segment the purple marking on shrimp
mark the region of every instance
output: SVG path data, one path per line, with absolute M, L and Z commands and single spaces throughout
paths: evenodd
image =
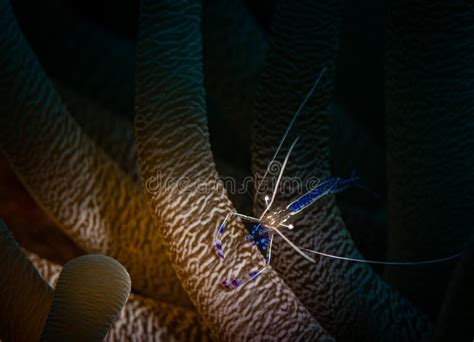
M 256 271 L 251 272 L 248 274 L 249 278 L 253 279 L 254 278 L 257 276 L 258 276 L 259 272 L 258 270 Z
M 235 279 L 233 280 L 232 281 L 232 286 L 235 288 L 241 285 L 241 281 L 239 279 Z
M 225 224 L 223 223 L 218 230 L 217 234 L 221 236 L 222 236 L 222 232 L 225 227 Z

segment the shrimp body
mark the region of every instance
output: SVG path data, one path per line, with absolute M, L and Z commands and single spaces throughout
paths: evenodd
M 314 203 L 325 196 L 331 195 L 339 192 L 343 191 L 352 186 L 357 185 L 359 178 L 353 173 L 351 177 L 347 179 L 337 178 L 330 178 L 321 182 L 308 192 L 293 202 L 289 204 L 286 208 L 290 213 L 290 215 L 294 215 L 300 212 Z
M 260 250 L 265 251 L 268 249 L 270 242 L 271 236 L 269 230 L 265 228 L 262 224 L 255 224 L 250 232 L 247 236 L 247 238 L 250 242 L 253 245 L 257 246 Z

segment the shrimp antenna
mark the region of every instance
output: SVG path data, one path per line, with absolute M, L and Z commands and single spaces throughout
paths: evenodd
M 294 148 L 299 139 L 299 137 L 297 137 L 294 141 L 290 147 L 290 148 L 287 153 L 281 168 L 277 181 L 273 190 L 272 196 L 270 201 L 261 215 L 259 221 L 261 221 L 272 205 L 276 196 L 277 191 L 284 171 L 286 167 L 290 155 L 291 155 L 292 151 Z
M 395 266 L 410 266 L 432 264 L 443 262 L 455 259 L 461 256 L 465 252 L 461 252 L 447 257 L 428 260 L 418 261 L 413 262 L 407 261 L 406 262 L 400 261 L 385 261 L 371 260 L 355 258 L 339 256 L 305 248 L 301 248 L 297 246 L 278 229 L 277 228 L 268 226 L 267 227 L 279 234 L 293 249 L 306 259 L 313 263 L 317 263 L 314 259 L 308 256 L 305 252 L 314 254 L 335 259 L 368 264 L 388 265 Z
M 301 248 L 303 251 L 314 254 L 335 259 L 362 263 L 371 264 L 385 265 L 404 266 L 417 265 L 432 264 L 451 260 L 459 257 L 464 253 L 462 252 L 446 257 L 442 258 L 413 262 L 405 261 L 407 262 L 399 261 L 384 261 L 370 260 L 354 258 L 338 256 L 317 251 L 304 248 Z
M 279 234 L 292 248 L 302 256 L 309 261 L 313 263 L 316 263 L 316 261 L 312 258 L 307 255 L 288 238 L 277 228 L 268 226 L 268 228 L 269 228 Z
M 294 114 L 292 119 L 285 132 L 272 158 L 268 164 L 267 168 L 262 178 L 262 180 L 258 185 L 255 195 L 254 200 L 254 205 L 258 195 L 260 191 L 261 185 L 263 181 L 267 176 L 271 166 L 274 162 L 280 151 L 286 139 L 298 116 L 311 96 L 312 96 L 320 81 L 327 68 L 328 67 L 324 67 L 321 71 L 318 77 L 315 81 L 312 87 L 302 102 L 297 110 Z

